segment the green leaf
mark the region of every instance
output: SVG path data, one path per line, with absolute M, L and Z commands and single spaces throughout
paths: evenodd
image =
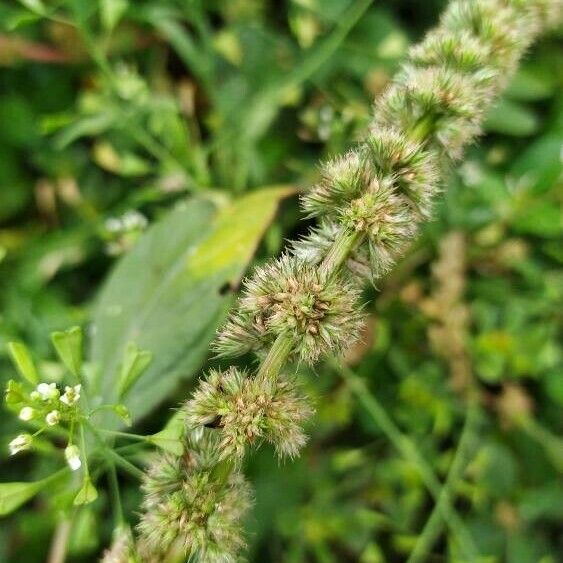
M 28 397 L 22 385 L 18 382 L 14 380 L 9 380 L 7 384 L 5 395 L 5 401 L 8 406 L 16 406 L 27 403 Z
M 163 430 L 149 437 L 149 442 L 166 451 L 178 456 L 182 455 L 184 449 L 182 441 L 185 428 L 185 418 L 183 412 L 178 411 L 169 421 Z
M 538 130 L 539 126 L 538 116 L 522 104 L 501 98 L 488 113 L 484 126 L 487 131 L 499 133 L 512 136 L 521 137 L 530 136 Z
M 27 347 L 23 343 L 17 342 L 8 342 L 8 349 L 12 360 L 15 366 L 22 377 L 35 386 L 38 382 L 38 375 L 30 353 Z
M 116 26 L 129 6 L 128 0 L 100 0 L 100 17 L 105 30 L 110 31 Z
M 514 100 L 529 101 L 535 101 L 544 99 L 550 97 L 554 92 L 557 86 L 557 78 L 556 74 L 550 73 L 548 69 L 539 66 L 528 65 L 520 69 L 512 79 L 505 93 L 506 96 Z
M 149 365 L 152 360 L 153 355 L 150 351 L 139 350 L 135 343 L 130 342 L 126 348 L 123 362 L 121 366 L 118 387 L 118 392 L 119 398 L 122 398 L 128 391 L 138 378 L 145 370 Z
M 9 514 L 18 508 L 37 494 L 45 484 L 44 481 L 39 481 L 35 482 L 22 482 L 0 483 L 0 516 L 4 516 Z
M 548 201 L 533 201 L 520 208 L 512 219 L 512 225 L 517 232 L 529 234 L 547 238 L 555 238 L 563 235 L 563 218 L 561 211 L 558 207 L 556 202 Z
M 60 359 L 70 372 L 77 377 L 79 376 L 82 364 L 82 351 L 83 335 L 81 327 L 73 327 L 63 332 L 58 331 L 51 334 L 52 342 Z
M 131 417 L 129 411 L 126 406 L 122 404 L 118 404 L 113 407 L 114 412 L 124 421 L 127 426 L 131 426 L 132 422 Z
M 288 185 L 254 192 L 218 210 L 210 201 L 196 198 L 178 207 L 146 231 L 132 251 L 120 260 L 102 290 L 93 318 L 92 359 L 99 367 L 99 378 L 92 382 L 92 388 L 103 403 L 117 403 L 119 391 L 116 381 L 128 345 L 132 340 L 142 349 L 158 351 L 150 365 L 137 379 L 123 400 L 135 420 L 147 413 L 172 392 L 180 380 L 192 377 L 208 354 L 208 348 L 217 328 L 225 318 L 231 298 L 230 294 L 241 278 L 265 230 L 272 220 L 280 200 L 294 192 Z
M 83 483 L 81 488 L 75 497 L 73 503 L 75 505 L 84 505 L 89 504 L 95 501 L 98 497 L 98 493 L 91 480 L 89 475 L 85 475 Z

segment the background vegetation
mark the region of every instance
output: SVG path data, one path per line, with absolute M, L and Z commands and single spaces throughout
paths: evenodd
M 60 378 L 49 342 L 49 332 L 80 323 L 87 328 L 91 345 L 88 358 L 101 375 L 106 397 L 115 393 L 115 365 L 131 337 L 155 359 L 126 399 L 140 433 L 158 432 L 210 360 L 207 347 L 232 302 L 243 272 L 281 250 L 285 240 L 307 232 L 294 194 L 316 180 L 318 160 L 343 151 L 362 135 L 374 96 L 383 90 L 409 48 L 436 20 L 445 2 L 343 0 L 233 1 L 24 0 L 0 3 L 0 379 L 14 378 L 5 343 L 18 338 L 29 344 L 46 380 Z M 257 488 L 255 508 L 248 521 L 249 559 L 257 561 L 402 561 L 412 551 L 435 507 L 425 476 L 429 466 L 447 486 L 457 511 L 486 561 L 556 562 L 563 551 L 563 418 L 563 357 L 560 340 L 563 283 L 561 157 L 563 63 L 556 33 L 536 45 L 486 122 L 486 135 L 452 174 L 435 219 L 382 286 L 366 290 L 371 328 L 343 366 L 328 364 L 301 376 L 317 407 L 309 445 L 300 459 L 280 465 L 267 450 L 252 456 L 246 470 Z M 69 561 L 94 561 L 111 539 L 111 509 L 102 483 L 97 502 L 64 514 L 64 495 L 52 490 L 1 522 L 0 561 L 44 562 L 55 532 L 70 515 Z M 0 481 L 37 480 L 62 464 L 57 452 L 7 459 L 7 444 L 20 426 L 6 411 L 0 413 Z M 123 474 L 124 508 L 134 524 L 140 496 L 137 481 Z M 433 549 L 436 562 L 456 558 L 447 530 Z M 475 383 L 482 408 L 466 421 L 465 394 Z

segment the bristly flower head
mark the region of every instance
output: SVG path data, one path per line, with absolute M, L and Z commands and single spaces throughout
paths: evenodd
M 393 85 L 377 104 L 377 112 L 374 121 L 375 128 L 383 126 L 399 127 L 412 138 L 417 139 L 427 138 L 432 141 L 435 149 L 453 159 L 459 158 L 464 147 L 480 133 L 480 125 L 490 92 L 464 74 L 442 67 L 419 68 L 413 65 L 405 65 L 402 72 L 398 75 Z
M 281 378 L 274 382 L 269 382 L 252 377 L 232 367 L 225 372 L 212 370 L 206 380 L 201 380 L 192 398 L 185 405 L 187 427 L 206 426 L 219 429 L 221 436 L 221 458 L 234 456 L 242 459 L 246 444 L 263 440 L 273 444 L 279 456 L 295 457 L 307 441 L 301 425 L 312 415 L 312 410 L 304 396 L 300 395 L 294 381 Z
M 431 216 L 433 200 L 440 191 L 440 179 L 438 157 L 421 143 L 409 139 L 397 129 L 392 127 L 373 127 L 370 135 L 362 147 L 373 171 L 372 176 L 377 176 L 386 180 L 387 184 L 396 188 L 396 192 L 407 196 L 409 202 L 413 205 L 415 213 L 419 214 L 421 218 L 427 219 Z
M 416 233 L 417 224 L 413 215 L 406 202 L 404 197 L 397 195 L 390 183 L 384 179 L 380 180 L 374 178 L 367 191 L 344 208 L 339 211 L 339 220 L 344 228 L 362 233 L 369 251 L 370 263 L 373 276 L 377 278 L 388 270 Z
M 137 560 L 134 547 L 134 541 L 130 528 L 118 528 L 114 533 L 114 538 L 110 548 L 104 552 L 100 563 L 132 563 Z
M 245 282 L 245 289 L 238 308 L 218 335 L 216 349 L 220 355 L 240 355 L 250 351 L 261 351 L 270 347 L 279 335 L 287 335 L 293 343 L 292 357 L 311 363 L 315 362 L 320 356 L 330 353 L 341 353 L 356 339 L 363 322 L 359 297 L 359 290 L 356 285 L 337 276 L 326 277 L 317 269 L 291 255 L 284 255 L 279 259 L 271 262 L 255 271 L 254 275 Z
M 167 561 L 173 554 L 204 563 L 213 563 L 217 561 L 236 562 L 236 554 L 245 544 L 239 523 L 252 503 L 251 489 L 237 469 L 223 472 L 219 471 L 216 444 L 208 442 L 212 438 L 206 437 L 201 444 L 189 444 L 184 456 L 178 457 L 167 454 L 159 456 L 148 471 L 143 488 L 145 495 L 143 506 L 144 511 L 138 526 L 139 536 L 139 551 L 146 561 Z
M 537 33 L 540 23 L 540 17 L 539 2 L 521 2 L 530 5 L 517 10 L 504 0 L 474 0 L 470 2 L 451 2 L 441 20 L 441 27 L 455 37 L 461 37 L 460 33 L 467 32 L 478 40 L 480 44 L 489 48 L 488 63 L 496 66 L 501 73 L 499 77 L 504 83 L 504 75 L 513 70 L 523 52 L 528 46 L 532 36 Z
M 304 195 L 302 199 L 303 209 L 311 216 L 329 216 L 337 214 L 340 208 L 360 197 L 371 188 L 374 181 L 385 184 L 396 189 L 397 193 L 407 196 L 414 209 L 421 217 L 426 218 L 430 216 L 432 200 L 439 191 L 439 178 L 437 157 L 420 143 L 410 139 L 393 127 L 380 126 L 374 127 L 368 140 L 354 150 L 341 157 L 325 163 L 321 171 L 321 181 Z

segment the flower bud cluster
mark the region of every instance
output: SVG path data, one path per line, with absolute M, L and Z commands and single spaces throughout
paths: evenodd
M 356 285 L 337 276 L 323 276 L 319 270 L 291 255 L 286 255 L 257 269 L 252 277 L 246 280 L 244 291 L 237 308 L 218 336 L 215 347 L 220 356 L 236 356 L 251 351 L 266 351 L 280 335 L 287 335 L 292 341 L 292 353 L 295 359 L 313 363 L 322 355 L 346 349 L 356 338 L 362 323 L 359 301 L 359 289 Z
M 245 545 L 241 531 L 240 521 L 253 501 L 250 488 L 239 471 L 221 465 L 218 443 L 214 436 L 205 435 L 198 440 L 188 437 L 185 454 L 179 457 L 167 454 L 158 456 L 148 471 L 143 486 L 144 495 L 143 512 L 138 528 L 139 535 L 138 548 L 143 560 L 165 561 L 174 560 L 173 554 L 181 554 L 188 560 L 204 562 L 235 561 L 233 554 Z
M 201 381 L 192 398 L 185 404 L 186 420 L 189 426 L 202 426 L 219 429 L 221 437 L 219 458 L 223 459 L 229 457 L 242 458 L 247 445 L 257 440 L 271 443 L 280 457 L 295 457 L 306 442 L 306 437 L 301 426 L 312 414 L 312 410 L 307 401 L 299 392 L 294 381 L 284 378 L 271 383 L 251 376 L 231 366 L 226 372 L 212 370 L 205 380 Z
M 438 27 L 429 33 L 421 44 L 411 48 L 409 59 L 388 90 L 375 105 L 374 117 L 366 140 L 350 152 L 325 164 L 322 169 L 320 182 L 303 196 L 303 208 L 308 215 L 324 218 L 324 222 L 305 239 L 294 244 L 293 252 L 301 258 L 310 257 L 317 264 L 331 247 L 330 242 L 337 239 L 339 231 L 354 230 L 363 232 L 360 245 L 351 252 L 352 263 L 365 264 L 365 255 L 369 256 L 370 272 L 356 268 L 354 273 L 367 273 L 372 281 L 385 273 L 402 253 L 417 231 L 417 224 L 431 215 L 433 200 L 439 191 L 442 171 L 447 160 L 460 158 L 464 149 L 480 132 L 480 125 L 487 110 L 532 40 L 549 18 L 560 19 L 561 0 L 538 0 L 527 2 L 515 0 L 452 1 Z

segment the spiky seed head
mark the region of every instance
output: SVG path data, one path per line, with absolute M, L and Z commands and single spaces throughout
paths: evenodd
M 130 563 L 137 560 L 136 557 L 133 537 L 130 528 L 118 528 L 115 532 L 111 546 L 104 552 L 100 563 Z
M 455 36 L 462 32 L 467 32 L 474 36 L 482 45 L 486 45 L 490 50 L 489 62 L 501 71 L 500 79 L 505 74 L 512 71 L 533 37 L 539 31 L 540 23 L 537 1 L 527 2 L 528 6 L 523 9 L 516 10 L 506 0 L 474 0 L 470 2 L 451 2 L 441 19 L 441 28 Z
M 391 184 L 384 179 L 380 180 L 374 179 L 365 193 L 340 211 L 340 221 L 345 228 L 362 232 L 365 236 L 365 243 L 368 249 L 373 278 L 377 278 L 388 270 L 397 258 L 405 249 L 417 231 L 417 224 L 415 218 L 404 197 L 396 194 Z
M 456 36 L 441 27 L 428 33 L 422 42 L 412 47 L 409 52 L 409 61 L 418 66 L 445 66 L 456 69 L 462 72 L 474 74 L 489 66 L 490 54 L 490 46 L 485 44 L 467 30 L 462 29 Z
M 252 503 L 251 489 L 238 470 L 232 469 L 226 477 L 218 471 L 216 454 L 218 445 L 212 437 L 206 436 L 202 444 L 189 444 L 185 454 L 179 457 L 166 454 L 158 456 L 150 467 L 142 487 L 145 494 L 142 513 L 138 528 L 139 535 L 138 548 L 144 560 L 166 560 L 172 552 L 188 559 L 211 563 L 217 561 L 235 562 L 236 555 L 245 544 L 239 523 Z M 204 448 L 209 448 L 212 453 L 204 452 Z
M 309 217 L 320 216 L 330 212 L 333 208 L 358 196 L 369 181 L 369 170 L 366 162 L 359 150 L 352 150 L 342 156 L 326 162 L 321 166 L 321 180 L 302 197 L 302 206 Z
M 265 441 L 272 444 L 280 457 L 295 457 L 307 441 L 302 425 L 312 414 L 312 410 L 306 398 L 300 393 L 294 380 L 282 378 L 272 383 L 252 377 L 247 373 L 232 367 L 223 372 L 212 369 L 205 380 L 201 380 L 192 398 L 185 404 L 186 422 L 189 428 L 200 426 L 208 426 L 218 429 L 222 437 L 220 445 L 221 458 L 235 457 L 242 458 L 247 444 Z
M 397 126 L 412 136 L 417 134 L 417 129 L 423 127 L 423 137 L 429 140 L 436 149 L 454 159 L 461 156 L 463 148 L 479 134 L 484 109 L 491 94 L 489 90 L 481 87 L 467 76 L 443 67 L 418 68 L 412 65 L 405 65 L 394 84 L 380 100 L 377 105 L 377 115 L 373 126 Z
M 357 338 L 363 319 L 359 299 L 360 291 L 357 285 L 337 275 L 326 277 L 317 269 L 294 256 L 287 254 L 278 259 L 270 262 L 265 266 L 257 269 L 252 277 L 246 280 L 243 294 L 237 309 L 218 336 L 215 347 L 219 355 L 239 355 L 249 351 L 264 351 L 281 335 L 287 335 L 293 342 L 292 357 L 313 364 L 320 356 L 330 353 L 341 353 Z
M 393 184 L 397 192 L 405 194 L 421 217 L 427 219 L 431 214 L 433 200 L 440 190 L 440 179 L 438 157 L 420 143 L 409 139 L 397 129 L 392 127 L 375 127 L 362 147 L 367 159 L 371 163 L 372 177 L 382 178 L 379 183 L 385 183 L 390 189 Z

